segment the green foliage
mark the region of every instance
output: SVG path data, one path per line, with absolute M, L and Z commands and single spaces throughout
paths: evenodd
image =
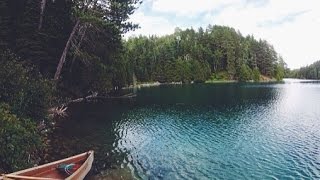
M 283 67 L 279 66 L 278 64 L 275 69 L 274 75 L 275 73 L 275 79 L 276 77 L 277 81 L 281 81 L 284 77 L 285 74 L 283 73 L 285 73 Z
M 287 72 L 288 73 L 284 75 L 287 77 L 293 78 L 308 79 L 320 79 L 320 61 L 316 61 L 316 62 L 308 66 L 298 69 Z M 285 71 L 288 71 L 286 68 Z
M 161 37 L 157 37 L 153 36 L 147 37 L 142 36 L 131 38 L 124 42 L 126 53 L 127 62 L 131 62 L 132 71 L 136 73 L 138 81 L 152 81 L 169 82 L 173 80 L 187 82 L 193 81 L 198 82 L 202 82 L 210 78 L 210 72 L 215 73 L 211 79 L 224 80 L 237 80 L 244 81 L 251 80 L 252 69 L 258 67 L 261 74 L 270 77 L 275 76 L 277 66 L 285 67 L 286 66 L 282 58 L 277 54 L 272 45 L 264 40 L 257 40 L 251 36 L 243 37 L 241 33 L 232 28 L 223 26 L 209 26 L 205 31 L 201 28 L 197 31 L 190 29 L 182 30 L 177 28 L 173 34 Z M 220 72 L 226 72 L 222 77 L 218 77 Z M 261 78 L 254 78 L 257 80 Z
M 252 70 L 247 65 L 243 64 L 241 67 L 240 71 L 239 80 L 239 81 L 244 82 L 251 80 L 252 80 Z
M 207 80 L 211 73 L 211 70 L 208 63 L 206 62 L 202 62 L 202 63 L 198 61 L 192 61 L 191 68 L 192 74 L 193 72 L 192 79 L 195 83 L 199 83 L 204 82 Z
M 58 84 L 59 93 L 68 97 L 73 96 L 79 97 L 88 94 L 88 91 L 97 91 L 103 93 L 112 89 L 113 86 L 126 85 L 129 77 L 123 74 L 128 74 L 129 70 L 127 61 L 121 62 L 122 45 L 121 34 L 139 27 L 137 25 L 130 22 L 129 17 L 134 11 L 141 0 L 115 0 L 89 1 L 84 0 L 70 1 L 61 0 L 47 1 L 45 6 L 42 27 L 43 28 L 39 29 L 40 2 L 31 0 L 20 1 L 4 0 L 0 2 L 0 49 L 9 49 L 24 61 L 24 67 L 31 67 L 38 72 L 45 78 L 50 79 L 54 76 L 58 64 L 71 33 L 76 23 L 80 21 L 78 28 L 76 28 L 74 36 L 71 40 L 71 45 L 66 54 L 66 61 L 62 69 L 61 80 Z M 121 75 L 118 69 L 120 63 L 126 68 L 121 70 Z M 77 77 L 83 77 L 78 80 Z
M 33 118 L 31 119 L 39 121 L 46 118 L 46 111 L 48 107 L 52 101 L 53 91 L 52 85 L 50 81 L 42 79 L 32 68 L 28 68 L 22 64 L 16 56 L 8 51 L 4 51 L 6 52 L 0 53 L 0 101 L 8 103 L 12 107 L 12 111 L 20 117 Z
M 98 1 L 75 1 L 73 7 L 73 16 L 80 24 L 78 29 L 72 40 L 77 42 L 78 46 L 76 47 L 72 47 L 69 54 L 69 58 L 74 60 L 65 64 L 64 67 L 64 71 L 62 74 L 62 81 L 60 85 L 61 88 L 66 89 L 75 97 L 83 96 L 93 91 L 102 94 L 106 93 L 114 88 L 120 88 L 128 84 L 131 77 L 129 75 L 132 71 L 127 59 L 122 55 L 123 49 L 121 38 L 122 33 L 135 29 L 138 25 L 128 22 L 129 15 L 133 13 L 136 8 L 136 4 L 140 2 L 139 0 L 127 0 L 123 1 L 113 0 L 96 2 Z
M 95 62 L 98 64 L 95 64 L 93 69 L 83 76 L 84 79 L 85 77 L 87 84 L 88 82 L 87 91 L 93 91 L 102 93 L 106 93 L 106 90 L 111 89 L 112 89 L 112 74 L 111 76 L 108 72 L 108 68 L 103 63 Z M 89 79 L 90 78 L 92 79 Z
M 32 159 L 37 150 L 42 146 L 39 134 L 35 133 L 36 132 L 36 128 L 35 124 L 31 121 L 27 119 L 21 119 L 16 116 L 10 112 L 8 105 L 4 104 L 0 104 L 0 139 L 0 167 L 7 172 L 10 172 L 29 167 L 32 163 Z
M 128 19 L 137 7 L 141 0 L 112 0 L 90 1 L 85 0 L 69 1 L 63 0 L 47 1 L 43 14 L 43 18 L 40 18 L 40 1 L 28 0 L 1 0 L 0 5 L 0 102 L 10 105 L 10 110 L 1 106 L 0 113 L 0 169 L 11 171 L 25 167 L 29 165 L 28 156 L 38 145 L 38 137 L 34 123 L 47 119 L 47 109 L 53 106 L 52 103 L 63 96 L 74 98 L 86 95 L 91 91 L 105 93 L 113 88 L 127 85 L 131 70 L 129 61 L 121 56 L 123 48 L 121 38 L 122 34 L 139 27 L 135 24 L 131 23 Z M 51 80 L 57 68 L 61 56 L 66 58 L 62 71 L 61 81 L 53 82 Z M 62 55 L 63 50 L 67 48 L 67 53 Z M 38 19 L 43 19 L 41 24 Z M 69 38 L 72 33 L 74 38 Z M 66 44 L 71 44 L 69 48 Z
M 210 76 L 210 80 L 214 81 L 229 80 L 229 76 L 227 72 L 225 71 L 220 71 L 222 72 L 213 73 L 211 77 Z
M 252 77 L 255 82 L 259 82 L 260 80 L 260 76 L 261 76 L 260 72 L 258 68 L 254 68 L 252 72 Z
M 193 80 L 192 79 L 191 62 L 188 60 L 184 60 L 180 58 L 176 61 L 175 67 L 176 65 L 177 76 L 179 80 L 177 81 L 180 81 L 184 83 L 189 83 Z

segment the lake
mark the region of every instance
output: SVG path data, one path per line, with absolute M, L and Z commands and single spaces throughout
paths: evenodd
M 69 119 L 65 121 L 55 136 L 58 148 L 52 152 L 58 157 L 62 157 L 83 152 L 91 149 L 95 150 L 95 160 L 91 179 L 107 179 L 121 176 L 125 179 L 266 179 L 320 179 L 320 83 L 314 82 L 303 82 L 296 80 L 287 80 L 283 84 L 266 84 L 244 83 L 175 85 L 144 88 L 137 90 L 137 98 L 133 101 L 118 101 L 99 103 L 81 104 L 72 108 Z

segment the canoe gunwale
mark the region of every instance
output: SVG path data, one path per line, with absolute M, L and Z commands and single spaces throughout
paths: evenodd
M 85 177 L 91 169 L 94 157 L 94 153 L 93 151 L 89 151 L 88 153 L 87 151 L 87 156 L 88 156 L 87 158 L 80 168 L 76 170 L 73 174 L 66 178 L 66 180 L 80 179 L 84 179 Z
M 72 180 L 76 177 L 80 177 L 83 179 L 87 174 L 90 170 L 93 162 L 93 156 L 94 152 L 93 151 L 90 151 L 70 157 L 56 161 L 46 164 L 31 168 L 15 172 L 9 174 L 5 174 L 0 176 L 0 180 L 13 179 L 33 179 L 54 180 L 59 180 L 61 179 L 51 178 L 46 178 L 29 175 L 26 175 L 27 173 L 41 171 L 52 168 L 56 168 L 56 166 L 65 162 L 72 162 L 72 160 L 76 160 L 78 161 L 82 159 L 83 157 L 84 162 L 81 164 L 80 168 L 76 170 L 73 174 L 65 178 L 67 180 Z
M 32 180 L 60 180 L 62 179 L 50 178 L 36 177 L 24 176 L 16 175 L 8 174 L 4 176 L 4 180 L 14 178 L 12 179 L 17 179 Z

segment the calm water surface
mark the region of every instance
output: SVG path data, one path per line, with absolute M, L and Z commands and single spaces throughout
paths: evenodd
M 79 153 L 93 148 L 96 152 L 93 173 L 100 176 L 93 176 L 107 179 L 122 176 L 128 179 L 134 178 L 139 179 L 300 179 L 320 179 L 320 83 L 311 82 L 305 83 L 287 80 L 285 84 L 216 84 L 165 86 L 139 89 L 135 101 L 127 101 L 90 104 L 82 105 L 73 109 L 69 121 L 65 122 L 63 127 L 57 136 L 57 140 L 64 151 L 57 150 L 57 154 L 64 156 Z

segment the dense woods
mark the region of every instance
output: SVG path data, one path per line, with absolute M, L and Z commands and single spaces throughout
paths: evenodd
M 266 40 L 257 40 L 252 36 L 243 36 L 233 28 L 222 26 L 213 26 L 209 25 L 206 29 L 200 28 L 196 31 L 193 29 L 182 30 L 177 27 L 174 34 L 161 37 L 151 36 L 150 37 L 142 36 L 130 38 L 125 42 L 126 55 L 129 71 L 135 74 L 139 81 L 177 82 L 177 81 L 188 82 L 203 82 L 207 80 L 231 80 L 246 81 L 251 80 L 260 81 L 260 74 L 271 78 L 273 77 L 280 81 L 283 78 L 286 65 L 282 58 Z
M 122 40 L 122 35 L 138 26 L 128 21 L 129 15 L 133 13 L 140 1 L 136 0 L 25 0 L 1 0 L 0 5 L 0 123 L 0 172 L 8 172 L 34 165 L 39 157 L 42 145 L 41 137 L 36 127 L 40 122 L 49 123 L 48 108 L 60 104 L 65 99 L 71 99 L 81 97 L 94 92 L 105 93 L 114 86 L 118 75 L 118 67 L 121 62 Z
M 320 61 L 318 61 L 308 66 L 300 68 L 300 69 L 291 70 L 288 74 L 288 77 L 292 78 L 307 79 L 320 79 Z
M 19 57 L 20 61 L 33 68 L 46 79 L 55 79 L 58 86 L 68 92 L 68 96 L 80 96 L 90 91 L 101 91 L 112 88 L 115 77 L 116 66 L 118 62 L 121 48 L 121 35 L 127 31 L 135 29 L 138 25 L 128 22 L 129 15 L 133 12 L 139 0 L 106 0 L 102 1 L 92 0 L 75 0 L 71 1 L 59 0 L 41 0 L 37 1 L 29 0 L 22 1 L 16 0 L 6 0 L 1 2 L 0 6 L 1 18 L 0 23 L 1 28 L 0 37 L 0 47 L 3 51 L 8 49 Z

